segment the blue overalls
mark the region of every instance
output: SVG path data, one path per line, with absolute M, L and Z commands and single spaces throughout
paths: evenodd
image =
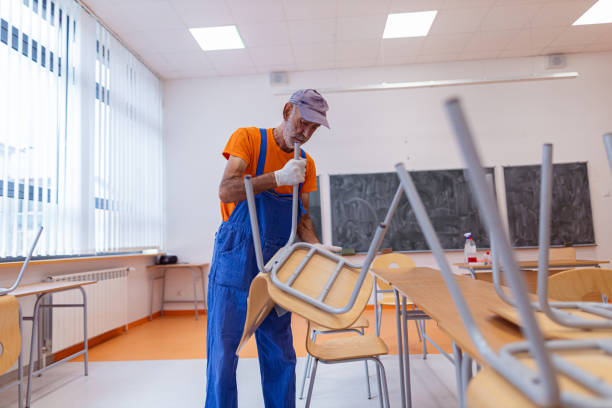
M 253 242 L 247 202 L 242 200 L 234 209 L 227 221 L 222 223 L 216 235 L 212 264 L 209 277 L 207 331 L 207 371 L 206 408 L 234 408 L 238 407 L 236 376 L 238 358 L 235 353 L 241 337 L 246 317 L 248 291 L 252 280 L 258 272 Z M 295 369 L 296 359 L 291 330 L 291 313 L 286 313 L 279 317 L 273 309 L 255 333 L 258 352 L 265 408 L 286 408 L 295 407 Z M 264 260 L 265 264 L 286 243 L 290 235 L 292 203 L 291 196 L 275 194 L 272 190 L 255 195 Z M 260 153 L 257 164 L 256 176 L 263 174 L 266 157 L 267 139 L 266 129 L 260 129 L 261 135 Z M 305 157 L 303 150 L 300 154 Z

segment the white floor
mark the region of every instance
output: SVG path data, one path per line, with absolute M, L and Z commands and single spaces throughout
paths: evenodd
M 184 407 L 204 407 L 205 360 L 165 360 L 161 361 L 90 362 L 89 377 L 83 377 L 83 363 L 67 363 L 49 370 L 41 378 L 35 378 L 32 408 L 123 408 L 146 407 L 151 408 Z M 370 363 L 370 380 L 374 399 L 367 400 L 364 367 L 362 362 L 351 363 L 330 365 L 320 364 L 316 376 L 311 406 L 315 408 L 332 407 L 378 407 L 376 380 L 374 366 Z M 424 360 L 417 356 L 411 356 L 412 399 L 414 408 L 441 408 L 457 406 L 454 368 L 443 356 L 435 354 Z M 264 407 L 257 359 L 241 359 L 238 368 L 239 407 Z M 383 356 L 388 379 L 391 407 L 401 407 L 398 363 L 397 356 Z M 0 408 L 16 408 L 16 387 L 0 393 Z M 298 380 L 297 388 L 298 392 L 305 358 L 299 358 L 296 371 Z M 298 400 L 297 407 L 304 407 L 304 400 Z

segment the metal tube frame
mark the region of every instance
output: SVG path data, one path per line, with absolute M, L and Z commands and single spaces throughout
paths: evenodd
M 43 226 L 40 226 L 33 242 L 21 268 L 16 280 L 13 285 L 9 288 L 0 288 L 0 296 L 8 294 L 17 288 L 21 280 L 30 261 L 36 246 L 38 242 L 43 230 Z
M 32 333 L 30 345 L 30 359 L 28 367 L 28 381 L 26 391 L 26 408 L 30 408 L 32 385 L 32 376 L 39 374 L 49 369 L 81 355 L 84 355 L 84 375 L 88 377 L 88 354 L 87 317 L 87 299 L 84 287 L 80 286 L 76 288 L 69 288 L 52 292 L 46 292 L 38 295 L 35 303 L 32 317 L 24 317 L 23 320 L 32 320 Z M 83 339 L 84 349 L 42 368 L 38 370 L 33 370 L 34 357 L 34 344 L 38 327 L 38 321 L 39 311 L 42 306 L 41 302 L 43 298 L 51 293 L 56 293 L 74 289 L 78 289 L 81 291 L 83 302 L 82 304 L 72 304 L 44 305 L 44 307 L 83 307 Z
M 376 365 L 381 377 L 382 387 L 379 382 L 379 401 L 381 401 L 381 406 L 388 408 L 390 407 L 388 388 L 384 367 L 384 366 L 377 356 L 370 356 L 361 358 L 349 359 L 334 361 L 326 361 L 315 358 L 310 381 L 305 407 L 306 408 L 310 407 L 310 405 L 316 372 L 317 367 L 319 362 L 326 364 L 336 364 L 361 361 L 373 361 Z
M 263 273 L 269 272 L 273 284 L 285 292 L 329 313 L 336 314 L 345 313 L 351 309 L 355 302 L 372 263 L 381 245 L 388 227 L 388 222 L 379 224 L 375 232 L 365 259 L 363 263 L 358 265 L 347 262 L 344 258 L 312 244 L 302 242 L 294 243 L 297 229 L 297 197 L 298 185 L 293 185 L 292 232 L 286 245 L 278 251 L 265 266 L 264 263 L 254 194 L 251 175 L 246 175 L 244 179 L 251 226 L 258 269 Z M 308 262 L 316 254 L 327 258 L 338 264 L 336 271 L 329 280 L 323 290 L 317 298 L 306 295 L 291 286 L 304 269 Z M 345 265 L 350 268 L 361 269 L 355 285 L 347 302 L 343 307 L 333 307 L 325 303 L 324 300 L 340 270 Z M 297 268 L 291 275 L 287 282 L 283 282 L 278 278 L 277 274 L 294 251 L 302 248 L 308 250 L 306 257 L 302 260 Z M 384 221 L 390 221 L 394 214 L 401 197 L 401 186 L 399 186 Z M 299 154 L 299 145 L 295 143 L 294 158 Z
M 544 342 L 527 297 L 523 276 L 520 274 L 513 256 L 508 238 L 504 233 L 499 214 L 493 202 L 492 189 L 485 187 L 484 173 L 467 124 L 458 100 L 452 99 L 446 103 L 447 110 L 468 168 L 471 189 L 476 198 L 481 213 L 505 270 L 518 312 L 522 322 L 522 331 L 528 341 L 509 344 L 502 348 L 491 361 L 488 346 L 483 350 L 479 342 L 474 341 L 483 356 L 495 370 L 512 383 L 536 404 L 548 406 L 561 404 L 574 407 L 612 406 L 612 386 L 566 361 L 552 351 L 597 349 L 612 355 L 612 339 L 592 340 L 560 340 Z M 546 144 L 543 153 L 540 230 L 540 272 L 547 272 L 550 225 L 550 206 L 552 190 L 552 146 Z M 592 396 L 581 395 L 570 392 L 560 392 L 555 372 L 560 372 L 587 387 L 596 395 Z M 528 353 L 534 358 L 539 374 L 527 367 L 513 354 L 520 353 Z M 454 289 L 448 286 L 464 322 L 469 319 L 455 299 Z M 410 177 L 402 167 L 397 173 L 406 179 L 411 182 Z M 466 324 L 469 333 L 474 340 L 475 329 Z M 448 265 L 439 248 L 431 248 L 440 255 L 444 263 Z M 419 222 L 428 221 L 426 214 L 420 214 Z M 517 373 L 523 375 L 527 381 L 516 379 Z M 422 205 L 415 189 L 412 193 Z M 433 229 L 426 232 L 437 238 Z M 443 276 L 448 271 L 442 268 Z
M 499 372 L 537 404 L 545 406 L 553 406 L 559 403 L 559 390 L 550 355 L 546 351 L 542 334 L 538 327 L 530 305 L 523 276 L 519 272 L 518 266 L 503 228 L 491 190 L 487 187 L 484 171 L 482 167 L 459 103 L 457 99 L 451 99 L 446 106 L 463 155 L 467 163 L 470 186 L 475 196 L 483 218 L 491 234 L 501 261 L 509 273 L 508 279 L 515 298 L 524 328 L 523 332 L 529 340 L 531 353 L 535 360 L 537 372 L 524 366 L 522 370 L 510 370 L 504 360 L 493 351 L 480 331 L 458 286 L 449 264 L 421 200 L 412 180 L 401 163 L 396 166 L 397 173 L 427 241 L 439 265 L 447 287 L 472 340 L 484 358 L 495 370 Z

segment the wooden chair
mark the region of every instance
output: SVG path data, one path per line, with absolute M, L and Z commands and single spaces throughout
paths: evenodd
M 597 301 L 604 300 L 605 302 L 612 297 L 612 269 L 596 268 L 578 268 L 557 273 L 548 278 L 548 293 L 549 297 L 559 301 Z
M 392 287 L 388 284 L 378 279 L 375 279 L 374 286 L 374 290 L 376 325 L 376 334 L 380 335 L 380 330 L 382 315 L 382 309 L 385 305 L 397 308 L 401 307 L 396 302 L 396 298 Z M 397 253 L 389 253 L 378 256 L 374 261 L 371 268 L 375 270 L 392 269 L 409 269 L 416 266 L 415 262 L 408 255 Z M 423 347 L 423 360 L 427 355 L 427 345 L 421 333 L 426 334 L 426 319 L 414 319 L 414 321 L 419 339 L 422 343 Z M 406 305 L 411 307 L 412 310 L 407 310 L 407 316 L 411 316 L 411 312 L 417 312 L 417 307 L 412 301 L 407 300 Z M 380 299 L 378 294 L 383 294 Z
M 354 324 L 361 315 L 366 306 L 372 292 L 373 284 L 373 278 L 369 273 L 363 282 L 354 305 L 347 312 L 339 314 L 332 314 L 316 307 L 282 290 L 273 284 L 269 273 L 259 273 L 252 282 L 249 291 L 247 312 L 243 335 L 237 350 L 237 354 L 252 335 L 275 305 L 292 312 L 320 326 L 336 330 L 342 330 Z M 315 255 L 309 261 L 304 276 L 299 278 L 295 281 L 294 286 L 298 291 L 311 295 L 318 294 L 327 281 L 331 272 L 328 264 L 329 260 L 321 256 Z M 327 295 L 326 302 L 335 306 L 343 306 L 347 301 L 358 279 L 359 270 L 345 265 L 339 272 L 336 283 Z M 294 251 L 284 264 L 278 275 L 282 281 L 288 280 L 291 274 L 307 255 L 307 250 L 298 249 Z
M 21 345 L 21 313 L 18 301 L 15 296 L 5 295 L 0 296 L 0 375 L 4 374 L 18 361 L 18 380 L 5 386 L 0 387 L 0 391 L 16 385 L 18 386 L 18 406 L 21 408 L 23 403 L 22 397 L 23 375 Z
M 389 408 L 389 398 L 386 377 L 384 367 L 379 358 L 382 355 L 388 354 L 388 348 L 384 342 L 380 337 L 367 335 L 359 336 L 352 336 L 332 339 L 322 343 L 314 343 L 312 335 L 313 326 L 309 323 L 306 338 L 306 350 L 314 359 L 306 401 L 305 408 L 310 406 L 316 373 L 319 361 L 326 364 L 333 364 L 363 360 L 367 362 L 369 360 L 375 362 L 378 371 L 380 380 L 378 383 L 380 405 Z
M 472 408 L 538 408 L 535 404 L 507 380 L 490 367 L 485 367 L 469 382 L 466 393 L 467 407 Z M 612 382 L 612 358 L 600 350 L 586 350 L 563 355 L 569 362 L 597 376 L 603 382 Z M 562 374 L 557 373 L 558 382 L 562 392 L 566 391 L 585 396 L 591 396 L 592 392 L 579 383 Z M 559 407 L 566 407 L 562 403 Z
M 361 335 L 365 335 L 365 328 L 369 327 L 369 320 L 362 315 L 358 319 L 358 320 L 345 330 L 334 330 L 321 326 L 313 324 L 312 327 L 312 341 L 316 342 L 317 335 L 322 334 L 330 334 L 352 332 Z M 307 353 L 307 356 L 300 390 L 299 399 L 303 399 L 305 384 L 307 378 L 310 378 L 311 368 L 311 364 L 313 360 L 311 355 Z M 369 371 L 367 361 L 364 361 L 367 392 L 368 399 L 372 398 L 369 380 Z

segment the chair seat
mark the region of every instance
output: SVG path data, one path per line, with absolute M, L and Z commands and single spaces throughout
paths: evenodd
M 390 305 L 395 307 L 395 295 L 392 293 L 383 293 L 383 295 L 381 299 L 380 299 L 378 303 L 382 305 Z M 408 299 L 406 301 L 407 306 L 414 305 L 414 303 Z
M 358 318 L 356 322 L 347 328 L 350 329 L 357 329 L 368 328 L 369 326 L 369 322 L 367 318 L 366 319 L 363 315 Z M 310 325 L 314 331 L 315 330 L 319 332 L 324 332 L 335 331 L 334 329 L 330 329 L 325 327 L 314 324 Z
M 308 351 L 312 356 L 323 361 L 336 361 L 362 358 L 381 355 L 388 354 L 388 349 L 383 340 L 375 336 L 350 336 L 330 340 L 320 343 L 313 343 L 309 344 Z

